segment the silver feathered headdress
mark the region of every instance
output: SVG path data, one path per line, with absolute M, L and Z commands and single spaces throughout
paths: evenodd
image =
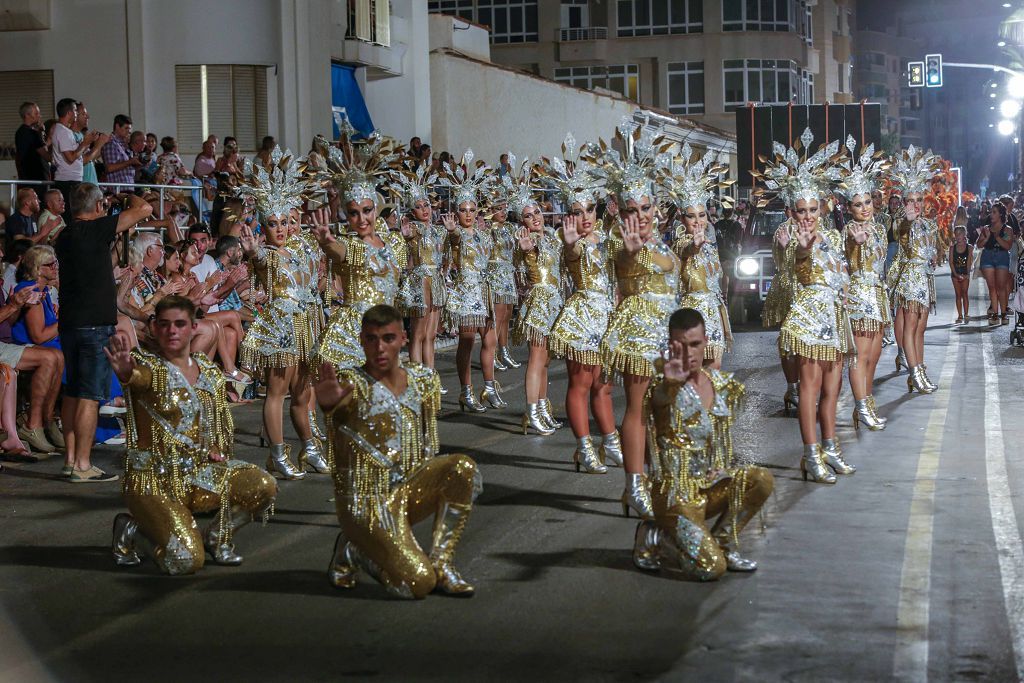
M 528 158 L 524 158 L 520 165 L 516 156 L 510 150 L 507 154 L 510 171 L 500 179 L 500 183 L 495 189 L 495 196 L 494 201 L 498 203 L 505 202 L 509 211 L 520 216 L 528 206 L 535 205 L 540 206 L 532 186 L 534 173 L 534 169 L 530 166 Z
M 858 157 L 856 150 L 856 142 L 852 135 L 848 135 L 845 145 L 850 155 L 848 160 L 844 165 L 844 177 L 835 190 L 851 201 L 855 195 L 870 195 L 877 187 L 878 178 L 888 168 L 889 164 L 881 151 L 875 152 L 873 143 L 862 149 Z
M 430 170 L 429 165 L 423 162 L 417 168 L 413 169 L 408 159 L 402 166 L 395 174 L 393 183 L 389 189 L 394 196 L 401 202 L 406 209 L 410 209 L 420 200 L 430 200 L 433 195 L 433 187 L 438 181 L 438 174 Z
M 466 202 L 479 203 L 480 194 L 488 192 L 493 181 L 493 170 L 481 162 L 473 171 L 471 166 L 475 157 L 472 149 L 467 149 L 463 156 L 461 163 L 453 167 L 446 162 L 443 166 L 441 180 L 443 184 L 453 188 L 452 197 L 456 206 Z
M 624 148 L 624 155 L 620 156 L 617 150 L 613 149 L 602 139 L 596 152 L 589 150 L 583 155 L 585 160 L 593 164 L 593 175 L 604 184 L 608 191 L 614 194 L 622 204 L 630 200 L 638 201 L 644 197 L 656 200 L 659 157 L 672 147 L 670 142 L 666 144 L 662 136 L 656 136 L 649 130 L 625 116 L 617 128 L 615 139 Z
M 285 215 L 292 209 L 300 207 L 303 203 L 306 193 L 312 189 L 308 179 L 304 177 L 304 159 L 295 159 L 289 150 L 282 152 L 279 146 L 275 146 L 269 158 L 269 163 L 267 167 L 253 163 L 251 159 L 246 158 L 242 165 L 243 183 L 233 190 L 236 197 L 253 200 L 260 216 L 264 217 Z
M 394 167 L 400 155 L 401 149 L 394 140 L 384 137 L 375 130 L 367 139 L 366 143 L 352 144 L 347 132 L 343 132 L 338 146 L 330 146 L 327 151 L 326 163 L 327 169 L 318 175 L 319 179 L 333 184 L 339 190 L 343 204 L 368 200 L 378 203 L 377 185 L 390 179 L 395 173 Z
M 940 157 L 911 145 L 908 149 L 896 156 L 894 164 L 890 172 L 890 177 L 895 187 L 905 195 L 909 193 L 924 193 L 929 190 L 931 181 L 938 173 L 940 161 Z
M 814 137 L 808 127 L 802 134 L 798 142 L 788 149 L 778 142 L 772 142 L 774 156 L 772 160 L 761 158 L 766 167 L 763 173 L 753 172 L 753 176 L 764 183 L 764 187 L 756 189 L 754 193 L 759 199 L 758 206 L 765 206 L 771 196 L 779 195 L 791 208 L 800 200 L 820 200 L 828 196 L 831 184 L 842 178 L 842 170 L 837 164 L 836 157 L 840 148 L 839 140 L 823 145 L 811 157 L 806 156 Z M 802 149 L 805 155 L 801 160 L 800 153 Z
M 684 143 L 681 154 L 672 159 L 670 166 L 660 169 L 664 191 L 664 198 L 673 203 L 681 210 L 691 207 L 706 207 L 708 203 L 715 195 L 716 189 L 729 187 L 732 183 L 723 179 L 728 170 L 727 166 L 715 164 L 716 152 L 710 149 L 702 156 L 698 156 L 691 148 L 688 143 Z M 731 205 L 732 197 L 724 194 L 721 198 L 723 204 Z
M 590 154 L 595 155 L 599 153 L 594 144 L 586 143 L 581 150 L 577 150 L 575 138 L 570 131 L 561 145 L 562 157 L 543 158 L 541 164 L 537 166 L 538 175 L 543 178 L 557 190 L 558 196 L 567 210 L 575 203 L 583 205 L 594 203 L 606 193 L 599 178 L 594 175 L 592 164 L 580 157 Z

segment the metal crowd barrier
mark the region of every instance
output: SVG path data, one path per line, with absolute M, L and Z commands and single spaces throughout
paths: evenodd
M 169 191 L 191 194 L 198 192 L 199 196 L 198 212 L 201 219 L 205 211 L 212 210 L 212 201 L 206 199 L 203 186 L 187 185 L 159 185 L 151 183 L 123 183 L 99 182 L 98 187 L 111 189 L 152 190 L 159 192 L 159 208 L 160 218 L 165 218 L 165 193 Z M 5 185 L 9 187 L 9 198 L 11 210 L 15 209 L 17 191 L 19 187 L 53 186 L 55 181 L 41 181 L 10 179 L 0 179 L 0 186 Z

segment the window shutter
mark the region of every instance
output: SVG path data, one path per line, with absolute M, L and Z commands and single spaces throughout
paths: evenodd
M 22 123 L 19 113 L 20 105 L 27 101 L 35 102 L 40 109 L 42 121 L 54 117 L 55 107 L 53 92 L 53 72 L 49 70 L 34 70 L 32 71 L 0 71 L 0 131 L 4 131 L 0 140 L 0 147 L 11 147 L 13 151 L 15 132 Z
M 236 65 L 231 67 L 232 71 L 232 86 L 234 106 L 234 134 L 238 138 L 241 149 L 258 149 L 260 140 L 257 139 L 254 76 L 255 66 Z
M 256 113 L 256 137 L 260 142 L 263 137 L 269 134 L 268 115 L 268 94 L 267 90 L 268 72 L 268 67 L 258 66 L 254 68 L 254 86 Z
M 175 65 L 176 93 L 177 140 L 180 153 L 193 151 L 201 149 L 203 140 L 202 121 L 202 106 L 200 65 Z
M 234 127 L 232 83 L 230 65 L 206 65 L 206 76 L 207 129 L 209 134 L 213 134 L 222 139 L 227 136 L 237 136 Z M 251 144 L 250 140 L 239 138 L 239 151 L 248 151 L 247 145 Z
M 374 4 L 375 16 L 375 42 L 384 46 L 390 46 L 390 15 L 389 17 L 390 5 L 389 0 L 375 0 Z
M 370 9 L 371 0 L 355 0 L 355 34 L 358 39 L 368 42 L 372 40 L 372 30 L 371 7 Z

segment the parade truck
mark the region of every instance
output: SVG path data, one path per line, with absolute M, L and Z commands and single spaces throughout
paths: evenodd
M 780 202 L 760 209 L 752 205 L 739 242 L 739 249 L 732 263 L 722 265 L 730 277 L 728 300 L 730 321 L 740 324 L 758 320 L 775 271 L 775 265 L 772 254 L 772 242 L 775 231 L 786 219 L 784 208 Z

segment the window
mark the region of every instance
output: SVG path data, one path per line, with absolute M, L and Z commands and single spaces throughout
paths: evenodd
M 176 65 L 177 141 L 181 152 L 198 151 L 208 135 L 213 133 L 221 137 L 235 136 L 241 152 L 258 150 L 263 137 L 268 134 L 267 105 L 267 67 L 256 65 Z
M 462 18 L 469 21 L 474 21 L 473 0 L 428 0 L 428 12 L 446 14 Z
M 743 106 L 748 102 L 757 102 L 767 104 L 786 104 L 791 102 L 800 104 L 809 102 L 803 77 L 805 72 L 798 70 L 795 62 L 787 60 L 724 60 L 723 65 L 725 107 Z
M 4 131 L 0 139 L 0 158 L 14 158 L 14 142 L 15 132 L 22 123 L 19 111 L 21 104 L 27 101 L 34 102 L 39 106 L 42 121 L 55 116 L 55 104 L 53 92 L 53 70 L 28 70 L 26 71 L 0 71 L 0 131 Z
M 390 9 L 389 0 L 354 0 L 349 3 L 348 10 L 348 25 L 346 33 L 346 38 L 387 46 L 390 46 Z
M 620 65 L 571 67 L 555 68 L 554 73 L 554 80 L 584 89 L 591 89 L 600 88 L 616 92 L 629 99 L 636 101 L 639 96 L 639 67 L 635 64 Z
M 670 112 L 676 114 L 705 114 L 704 83 L 704 62 L 677 62 L 667 64 L 668 80 L 668 107 Z
M 797 15 L 803 10 L 805 4 L 796 0 L 723 0 L 722 5 L 723 31 L 797 31 Z
M 703 31 L 703 0 L 618 0 L 617 6 L 618 16 L 618 36 L 624 37 L 694 33 Z
M 498 44 L 533 42 L 538 42 L 538 17 L 537 0 L 476 0 L 474 9 L 474 0 L 428 0 L 428 12 L 448 14 L 489 27 L 491 43 Z

